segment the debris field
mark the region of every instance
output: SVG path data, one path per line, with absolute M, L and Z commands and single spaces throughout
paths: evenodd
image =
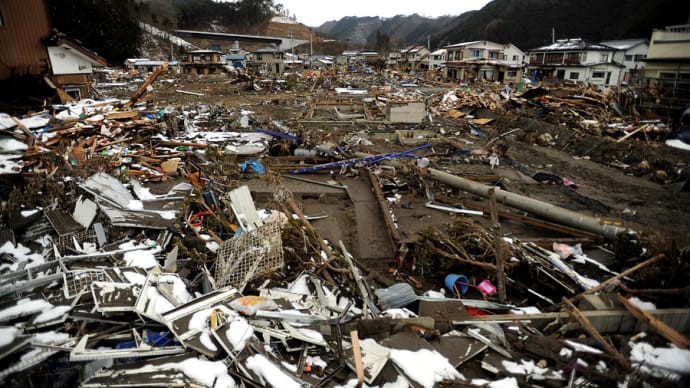
M 0 114 L 0 355 L 3 386 L 192 386 L 223 387 L 376 386 L 399 387 L 466 386 L 686 386 L 690 375 L 690 292 L 689 279 L 690 209 L 688 151 L 669 139 L 674 129 L 652 112 L 637 112 L 631 90 L 597 89 L 586 84 L 521 84 L 513 90 L 496 83 L 447 84 L 386 72 L 370 74 L 312 70 L 293 73 L 281 79 L 113 71 L 94 87 L 98 97 L 56 105 L 21 116 Z

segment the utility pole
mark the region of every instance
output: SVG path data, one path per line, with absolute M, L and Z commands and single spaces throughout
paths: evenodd
M 556 43 L 555 42 L 555 27 L 552 27 L 552 44 Z

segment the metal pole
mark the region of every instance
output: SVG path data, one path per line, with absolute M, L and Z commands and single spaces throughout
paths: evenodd
M 562 224 L 610 238 L 614 238 L 618 233 L 625 232 L 627 229 L 611 225 L 602 224 L 600 219 L 575 212 L 544 202 L 501 190 L 496 193 L 497 200 L 504 204 Z M 489 197 L 489 186 L 466 179 L 435 169 L 429 169 L 431 177 L 438 181 L 459 189 L 487 198 Z

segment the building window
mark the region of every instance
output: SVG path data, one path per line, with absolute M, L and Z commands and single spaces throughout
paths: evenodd
M 507 70 L 506 77 L 511 78 L 516 78 L 517 76 L 517 71 L 508 71 Z
M 646 57 L 646 55 L 644 54 L 637 54 L 635 55 L 634 56 L 634 61 L 636 62 L 640 62 L 645 61 Z
M 261 61 L 263 60 L 262 55 L 263 54 L 256 54 L 256 60 Z
M 625 61 L 633 61 L 633 57 L 634 59 L 633 55 L 625 55 Z
M 593 72 L 592 74 L 592 78 L 603 78 L 605 77 L 605 73 L 603 72 Z
M 518 60 L 518 55 L 513 55 L 512 57 L 512 61 L 517 62 Z
M 475 49 L 471 50 L 471 57 L 475 58 L 479 58 L 482 57 L 482 50 L 480 49 Z
M 608 61 L 609 55 L 607 54 L 601 54 L 601 60 L 602 62 L 606 62 Z
M 580 79 L 579 78 L 579 72 L 570 72 L 569 77 L 569 79 L 574 80 Z

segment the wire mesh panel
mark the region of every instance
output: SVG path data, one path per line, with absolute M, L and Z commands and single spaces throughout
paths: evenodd
M 84 270 L 70 271 L 63 274 L 63 280 L 64 294 L 66 298 L 73 298 L 77 295 L 90 289 L 91 284 L 96 281 L 110 281 L 105 272 L 99 269 L 95 269 L 93 270 Z
M 95 245 L 97 244 L 97 237 L 93 228 L 91 228 L 86 230 L 74 233 L 58 236 L 55 239 L 55 244 L 60 255 L 69 255 L 77 253 L 75 246 L 75 242 L 82 246 L 85 243 L 89 243 Z
M 263 274 L 279 269 L 283 264 L 283 254 L 281 234 L 281 221 L 273 221 L 265 224 L 250 232 L 245 232 L 238 236 L 224 242 L 219 249 L 215 275 L 215 280 L 218 287 L 232 286 L 242 290 L 249 281 Z

